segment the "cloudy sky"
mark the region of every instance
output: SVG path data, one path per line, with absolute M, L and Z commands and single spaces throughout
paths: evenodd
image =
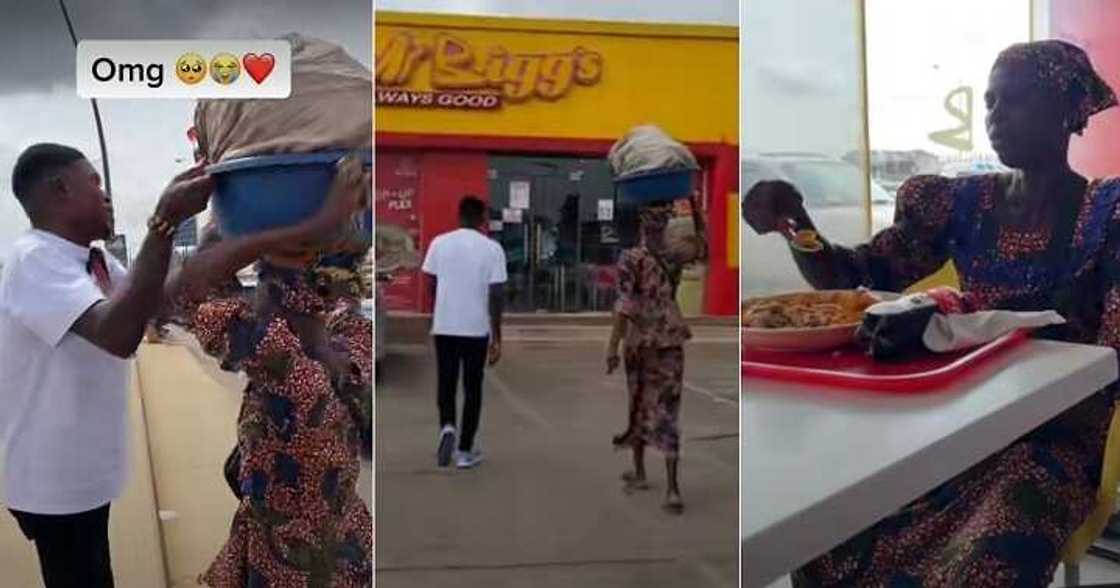
M 43 141 L 66 143 L 82 149 L 92 160 L 101 158 L 89 102 L 78 97 L 75 92 L 74 51 L 56 1 L 0 0 L 4 16 L 0 21 L 0 135 L 0 254 L 6 253 L 13 239 L 29 225 L 10 191 L 10 171 L 19 152 L 28 145 Z M 80 39 L 119 39 L 272 38 L 292 31 L 342 44 L 350 54 L 367 66 L 371 64 L 371 8 L 367 0 L 194 0 L 66 0 Z M 144 233 L 144 224 L 168 179 L 193 161 L 186 133 L 192 122 L 193 100 L 101 100 L 100 104 L 106 132 L 118 227 L 128 238 L 131 254 Z
M 929 141 L 927 134 L 956 125 L 942 104 L 949 91 L 961 85 L 973 87 L 974 137 L 976 151 L 990 151 L 983 127 L 983 97 L 988 71 L 1000 49 L 1029 37 L 1029 2 L 1025 0 L 867 0 L 867 39 L 871 142 L 874 149 L 925 149 L 946 154 L 948 150 Z M 746 3 L 743 15 L 743 144 L 754 151 L 797 150 L 840 155 L 857 147 L 863 123 L 860 112 L 858 17 L 856 3 L 849 0 L 755 0 Z
M 759 0 L 745 4 L 741 36 L 742 52 L 741 144 L 746 151 L 818 151 L 833 154 L 841 154 L 855 147 L 862 125 L 859 107 L 859 53 L 856 3 L 848 0 L 803 0 L 796 2 L 777 0 Z

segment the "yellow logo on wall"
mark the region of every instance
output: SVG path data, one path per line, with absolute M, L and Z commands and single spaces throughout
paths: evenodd
M 564 97 L 576 86 L 592 86 L 599 82 L 603 73 L 604 61 L 600 53 L 578 46 L 567 52 L 517 53 L 497 45 L 481 49 L 450 33 L 442 32 L 426 39 L 421 34 L 411 31 L 401 31 L 392 34 L 376 53 L 376 102 L 380 106 L 425 107 L 471 109 L 492 109 L 500 107 L 503 102 L 519 103 L 534 99 L 554 101 Z M 419 76 L 426 69 L 429 75 L 426 80 Z

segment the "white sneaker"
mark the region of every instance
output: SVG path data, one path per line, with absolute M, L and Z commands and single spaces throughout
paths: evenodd
M 481 452 L 477 450 L 470 451 L 461 451 L 457 452 L 456 461 L 456 467 L 460 469 L 468 469 L 473 468 L 481 464 L 483 460 Z
M 437 451 L 437 465 L 440 467 L 448 467 L 452 459 L 456 442 L 456 430 L 454 426 L 447 425 L 442 428 L 440 433 Z

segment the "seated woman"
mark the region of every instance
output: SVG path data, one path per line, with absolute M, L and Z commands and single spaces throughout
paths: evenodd
M 235 464 L 241 497 L 226 545 L 200 581 L 214 587 L 271 586 L 369 586 L 371 581 L 372 519 L 368 508 L 357 492 L 360 449 L 371 423 L 372 328 L 347 300 L 361 295 L 354 287 L 362 282 L 355 268 L 359 255 L 336 255 L 330 263 L 278 264 L 277 259 L 293 248 L 331 250 L 333 245 L 322 242 L 366 203 L 368 180 L 356 158 L 343 161 L 327 202 L 319 214 L 299 225 L 217 242 L 195 254 L 169 282 L 166 294 L 206 352 L 221 360 L 224 369 L 243 370 L 250 380 L 238 420 L 238 460 Z M 254 300 L 215 291 L 215 286 L 227 284 L 237 269 L 258 261 L 259 281 Z
M 868 287 L 898 292 L 952 261 L 959 275 L 967 307 L 975 309 L 1058 310 L 1069 323 L 1045 333 L 1049 338 L 1120 347 L 1120 180 L 1086 180 L 1070 168 L 1067 157 L 1071 134 L 1083 131 L 1090 116 L 1116 104 L 1116 96 L 1093 70 L 1083 50 L 1058 40 L 1014 45 L 1001 53 L 991 71 L 987 93 L 987 128 L 994 151 L 1014 172 L 953 179 L 929 176 L 912 178 L 900 189 L 895 223 L 865 244 L 851 249 L 826 242 L 819 252 L 793 251 L 805 278 L 816 288 Z M 796 586 L 1048 586 L 1064 543 L 1094 507 L 1107 429 L 1113 410 L 1113 388 L 1100 392 L 794 573 Z M 793 186 L 768 181 L 752 188 L 745 199 L 744 218 L 759 233 L 785 229 L 791 220 L 798 229 L 815 230 Z

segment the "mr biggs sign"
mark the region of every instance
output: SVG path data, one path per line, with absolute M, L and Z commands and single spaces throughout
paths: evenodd
M 419 32 L 405 30 L 391 33 L 376 52 L 376 101 L 379 106 L 393 106 L 487 110 L 499 108 L 505 103 L 522 103 L 533 99 L 556 101 L 567 95 L 577 86 L 593 86 L 601 80 L 604 65 L 601 54 L 579 46 L 565 52 L 519 53 L 497 45 L 480 50 L 468 41 L 448 32 L 441 32 L 426 36 Z M 417 73 L 426 67 L 429 73 L 428 80 L 417 79 Z

